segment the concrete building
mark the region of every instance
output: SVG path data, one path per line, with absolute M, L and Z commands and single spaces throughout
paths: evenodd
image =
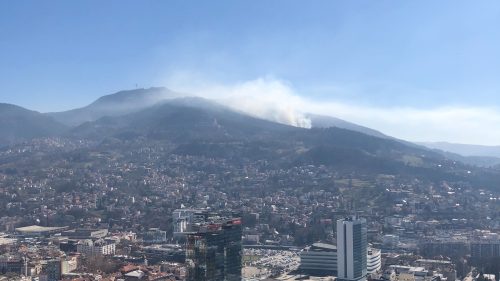
M 338 272 L 338 257 L 337 248 L 335 245 L 323 243 L 316 243 L 311 246 L 304 249 L 300 254 L 300 264 L 299 271 L 302 273 L 314 276 L 337 276 Z M 381 249 L 368 248 L 367 253 L 367 274 L 373 274 L 381 270 Z
M 382 237 L 383 246 L 389 248 L 396 248 L 399 243 L 399 236 L 391 234 L 387 234 Z
M 367 274 L 372 274 L 376 273 L 381 270 L 382 263 L 381 256 L 381 250 L 373 248 L 368 248 L 367 255 Z
M 477 240 L 470 243 L 471 253 L 471 257 L 476 258 L 496 258 L 500 257 L 500 239 L 485 239 L 483 240 Z
M 455 266 L 451 261 L 445 260 L 420 259 L 415 262 L 417 266 L 426 268 L 426 269 L 431 271 L 434 272 L 439 272 L 446 280 L 451 281 L 457 280 L 457 274 Z
M 78 242 L 77 247 L 77 252 L 82 254 L 91 256 L 98 255 L 114 255 L 115 253 L 115 243 L 113 242 L 101 239 L 94 241 L 93 241 L 89 239 L 85 240 L 82 240 Z
M 390 281 L 431 281 L 436 279 L 428 270 L 423 267 L 417 267 L 398 265 L 390 265 L 388 269 L 384 272 L 383 279 Z
M 185 260 L 186 254 L 185 250 L 181 248 L 182 247 L 178 245 L 166 244 L 160 245 L 153 245 L 142 247 L 142 251 L 138 252 L 142 256 L 146 257 L 150 262 L 154 264 L 163 261 L 167 261 L 182 262 Z
M 26 264 L 25 259 L 19 256 L 2 255 L 1 257 L 0 255 L 0 275 L 7 274 L 5 273 L 10 273 L 25 274 L 26 270 Z
M 42 274 L 40 274 L 40 279 L 42 279 L 48 281 L 56 281 L 61 280 L 62 271 L 61 268 L 61 260 L 57 259 L 52 259 L 50 260 L 44 260 L 41 262 L 42 268 Z
M 186 268 L 184 264 L 183 263 L 167 262 L 161 262 L 160 265 L 161 272 L 171 273 L 183 279 L 186 278 Z
M 147 231 L 143 233 L 143 242 L 146 243 L 163 243 L 167 241 L 166 232 L 167 231 L 163 231 L 157 228 L 152 228 Z
M 78 257 L 76 256 L 69 256 L 71 257 L 66 257 L 62 258 L 61 263 L 61 274 L 66 274 L 72 272 L 76 270 L 78 266 Z
M 467 238 L 463 237 L 458 238 L 452 237 L 454 238 L 439 238 L 427 239 L 420 242 L 419 248 L 419 252 L 422 256 L 427 257 L 433 257 L 442 255 L 450 257 L 459 258 L 470 254 L 470 244 Z
M 302 272 L 316 276 L 337 276 L 337 247 L 334 245 L 322 243 L 316 243 L 311 246 L 304 249 L 300 254 L 300 266 L 299 268 Z
M 187 233 L 192 232 L 192 225 L 196 223 L 201 223 L 205 222 L 207 211 L 200 209 L 175 209 L 172 214 L 174 226 L 173 232 L 175 238 L 184 238 Z
M 367 272 L 367 233 L 366 220 L 362 218 L 358 218 L 357 216 L 352 216 L 337 221 L 337 241 L 338 263 L 338 279 L 343 280 L 366 280 Z
M 80 228 L 82 229 L 78 229 L 69 231 L 64 231 L 61 235 L 61 236 L 65 236 L 69 238 L 70 239 L 100 239 L 105 237 L 109 234 L 107 229 L 88 229 Z

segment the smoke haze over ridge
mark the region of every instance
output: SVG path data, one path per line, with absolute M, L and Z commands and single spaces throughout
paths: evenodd
M 420 108 L 397 106 L 388 107 L 372 106 L 366 103 L 358 104 L 337 100 L 333 97 L 329 99 L 314 100 L 298 93 L 289 82 L 268 76 L 237 83 L 215 83 L 184 74 L 171 76 L 163 82 L 172 89 L 213 100 L 232 108 L 257 117 L 289 125 L 306 128 L 311 128 L 311 121 L 306 114 L 311 113 L 335 117 L 380 131 L 388 135 L 411 141 L 441 141 L 445 140 L 461 143 L 470 143 L 486 145 L 500 145 L 500 131 L 494 129 L 500 122 L 500 110 L 495 107 L 488 107 L 455 105 L 439 106 L 431 108 Z

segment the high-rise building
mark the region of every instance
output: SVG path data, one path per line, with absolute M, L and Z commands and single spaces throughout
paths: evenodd
M 193 231 L 193 225 L 199 223 L 205 222 L 208 214 L 206 210 L 200 209 L 177 209 L 172 212 L 174 238 L 182 240 L 188 233 Z
M 241 281 L 242 259 L 242 233 L 241 220 L 238 218 L 219 218 L 215 219 L 211 218 L 205 223 L 198 224 L 196 232 L 191 233 L 187 235 L 186 250 L 186 263 L 188 266 L 188 280 L 193 281 Z
M 56 281 L 61 280 L 62 271 L 61 270 L 61 260 L 59 259 L 52 259 L 50 260 L 43 260 L 40 262 L 41 268 L 41 274 L 39 274 L 38 279 L 41 280 L 52 281 Z
M 366 280 L 367 272 L 367 233 L 366 220 L 355 216 L 337 220 L 337 241 L 338 263 L 338 279 L 343 280 Z

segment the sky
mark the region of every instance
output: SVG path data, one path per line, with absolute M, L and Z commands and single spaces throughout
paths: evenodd
M 126 1 L 41 1 L 0 1 L 0 102 L 11 103 L 42 112 L 59 111 L 86 105 L 101 96 L 122 90 L 140 87 L 165 86 L 171 89 L 199 95 L 229 99 L 240 97 L 240 106 L 249 110 L 256 108 L 256 103 L 263 102 L 267 112 L 275 109 L 294 113 L 315 112 L 338 117 L 379 130 L 387 134 L 412 141 L 443 141 L 495 145 L 500 145 L 500 18 L 500 1 L 423 0 L 417 1 L 319 1 L 258 1 Z

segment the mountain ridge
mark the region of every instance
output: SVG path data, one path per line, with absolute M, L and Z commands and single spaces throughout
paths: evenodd
M 469 164 L 477 166 L 486 167 L 500 167 L 500 146 L 491 146 L 479 145 L 463 144 L 444 142 L 420 142 L 418 144 L 439 152 L 448 158 L 463 162 Z
M 82 107 L 60 112 L 45 113 L 56 120 L 68 126 L 77 126 L 89 121 L 95 121 L 101 117 L 110 116 L 126 115 L 126 114 L 139 111 L 170 99 L 178 99 L 180 103 L 182 98 L 187 99 L 191 99 L 191 103 L 196 98 L 204 99 L 202 97 L 192 96 L 176 92 L 164 87 L 154 87 L 146 89 L 140 89 L 126 90 L 103 96 L 88 105 Z M 321 128 L 336 127 L 361 132 L 366 134 L 384 138 L 390 138 L 390 137 L 378 131 L 338 118 L 330 116 L 306 113 L 305 117 L 310 119 L 312 123 L 312 127 Z M 237 109 L 232 108 L 232 110 L 243 113 Z M 252 114 L 244 113 L 250 115 Z
M 90 111 L 92 119 L 75 126 L 53 132 L 52 136 L 62 136 L 76 140 L 90 140 L 98 144 L 111 144 L 116 153 L 125 153 L 129 144 L 147 147 L 151 145 L 159 145 L 171 154 L 200 156 L 207 158 L 220 158 L 237 163 L 245 162 L 249 159 L 253 161 L 266 161 L 276 167 L 291 167 L 299 165 L 325 165 L 342 172 L 351 173 L 404 175 L 428 180 L 479 181 L 489 185 L 496 180 L 496 172 L 470 166 L 441 153 L 418 145 L 386 136 L 374 130 L 370 134 L 323 124 L 310 129 L 295 127 L 255 117 L 207 99 L 196 97 L 185 97 L 164 99 L 167 88 L 155 88 L 122 92 L 101 98 L 83 109 L 107 109 L 114 104 L 129 105 L 143 99 L 142 94 L 152 93 L 153 99 L 148 99 L 131 110 L 125 106 L 115 111 L 98 110 Z M 49 116 L 25 110 L 26 115 L 35 114 L 63 126 Z M 339 125 L 354 126 L 346 121 L 332 118 L 326 121 L 341 123 Z M 488 177 L 478 178 L 480 174 L 488 174 Z M 355 127 L 362 131 L 370 128 Z M 81 117 L 80 113 L 77 108 L 76 116 Z
M 465 156 L 476 156 L 495 157 L 500 158 L 500 145 L 496 146 L 479 145 L 444 142 L 418 142 L 418 144 L 434 149 L 439 149 L 441 150 L 459 154 Z
M 305 116 L 311 120 L 311 124 L 313 128 L 321 128 L 336 127 L 350 130 L 360 132 L 365 134 L 374 136 L 382 138 L 393 138 L 386 135 L 376 130 L 356 124 L 342 119 L 331 116 L 321 115 L 309 113 Z
M 17 142 L 29 140 L 38 137 L 44 137 L 58 135 L 64 132 L 67 128 L 67 127 L 59 123 L 52 118 L 36 111 L 30 110 L 16 105 L 4 103 L 0 103 L 0 146 L 13 144 Z
M 153 105 L 163 100 L 168 97 L 176 96 L 181 94 L 172 91 L 164 87 L 153 87 L 146 89 L 142 89 L 126 90 L 103 96 L 86 106 L 65 111 L 45 113 L 47 115 L 52 117 L 59 122 L 69 126 L 77 126 L 85 122 L 94 121 L 102 117 L 109 116 L 116 116 L 138 111 Z
M 187 154 L 193 153 L 204 154 L 210 157 L 217 157 L 218 153 L 236 159 L 243 157 L 262 157 L 269 160 L 277 160 L 289 163 L 306 163 L 332 165 L 340 169 L 355 168 L 390 173 L 407 172 L 413 169 L 435 169 L 440 165 L 454 165 L 453 160 L 471 164 L 467 160 L 426 148 L 422 146 L 393 138 L 375 130 L 332 117 L 311 114 L 313 128 L 309 129 L 295 127 L 255 117 L 207 99 L 182 95 L 165 88 L 152 88 L 123 91 L 101 97 L 87 106 L 68 111 L 41 115 L 50 120 L 56 114 L 55 118 L 78 121 L 76 126 L 66 126 L 64 130 L 56 130 L 47 136 L 62 136 L 79 139 L 93 139 L 99 141 L 114 139 L 120 142 L 141 141 L 146 144 L 150 141 L 159 141 L 176 148 L 175 152 Z M 460 163 L 462 171 L 466 170 L 465 165 Z

